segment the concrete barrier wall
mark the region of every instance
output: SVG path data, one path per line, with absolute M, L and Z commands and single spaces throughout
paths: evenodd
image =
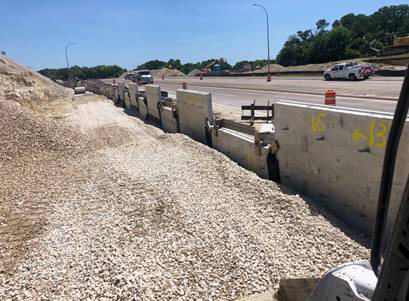
M 157 85 L 145 85 L 145 89 L 147 98 L 148 109 L 150 115 L 158 119 L 160 119 L 160 118 L 157 106 L 161 99 L 161 90 L 159 86 Z
M 345 222 L 367 233 L 371 233 L 375 219 L 383 159 L 390 126 L 393 116 L 389 114 L 371 112 L 296 103 L 278 102 L 275 106 L 275 112 L 276 138 L 280 146 L 277 155 L 279 162 L 282 183 L 291 187 L 300 192 L 318 199 L 331 209 L 333 213 Z M 390 221 L 394 218 L 409 170 L 407 162 L 408 157 L 409 133 L 407 125 L 401 140 L 401 147 L 397 164 L 396 175 L 393 188 Z
M 138 102 L 139 114 L 142 119 L 146 119 L 148 112 L 148 108 L 144 101 L 143 97 L 138 97 Z
M 138 89 L 138 85 L 135 83 L 128 83 L 128 90 L 130 98 L 130 104 L 132 109 L 137 109 L 138 107 L 137 97 Z
M 321 201 L 328 208 L 342 221 L 369 234 L 372 232 L 376 211 L 384 153 L 393 114 L 365 111 L 292 102 L 277 102 L 275 106 L 275 137 L 280 147 L 277 153 L 282 183 L 300 192 Z M 253 171 L 263 178 L 268 178 L 267 157 L 269 151 L 268 147 L 256 147 L 253 136 L 225 127 L 212 131 L 212 142 L 214 148 L 225 154 L 245 168 Z M 206 119 L 213 123 L 212 101 L 210 93 L 204 93 L 185 90 L 177 90 L 177 104 L 181 132 L 200 142 L 206 143 Z M 391 200 L 392 200 L 387 232 L 389 235 L 409 170 L 407 162 L 409 154 L 409 129 L 406 125 L 402 136 Z M 141 97 L 136 98 L 135 103 L 139 108 L 141 118 L 145 119 L 148 113 L 158 118 L 156 104 L 160 96 L 160 87 L 147 85 L 147 106 Z M 162 128 L 168 132 L 177 132 L 177 122 L 170 107 L 161 107 Z M 121 95 L 121 87 L 108 87 L 94 82 L 87 84 L 93 92 L 117 99 L 117 94 Z M 132 106 L 132 97 L 129 102 Z
M 177 121 L 174 117 L 174 114 L 172 108 L 163 106 L 161 111 L 162 129 L 166 132 L 172 133 L 176 133 L 177 131 Z
M 180 127 L 181 132 L 203 143 L 206 143 L 206 133 L 205 128 L 207 119 L 211 123 L 213 123 L 212 99 L 210 93 L 202 92 L 198 92 L 187 90 L 176 90 L 177 98 L 177 105 L 179 113 Z
M 254 172 L 261 177 L 268 179 L 269 177 L 267 163 L 267 156 L 269 152 L 268 147 L 262 147 L 260 148 L 254 144 L 254 135 L 249 135 L 226 128 L 222 128 L 212 132 L 212 143 L 214 148 L 226 155 L 243 167 Z
M 99 80 L 82 80 L 80 84 L 86 87 L 86 90 L 94 93 L 106 96 L 106 97 L 115 101 L 117 100 L 118 94 L 117 87 L 105 83 Z
M 129 110 L 131 109 L 131 104 L 129 92 L 127 85 L 125 88 L 124 99 L 125 108 Z
M 118 83 L 118 93 L 119 101 L 120 103 L 124 103 L 125 99 L 125 84 L 123 83 Z

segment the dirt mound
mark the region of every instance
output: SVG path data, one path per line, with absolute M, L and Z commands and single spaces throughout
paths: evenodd
M 364 60 L 366 59 L 354 59 L 352 60 L 344 60 L 324 63 L 316 64 L 310 64 L 284 67 L 284 66 L 277 64 L 270 64 L 270 70 L 272 73 L 289 72 L 322 72 L 332 67 L 333 65 L 341 63 L 346 63 L 353 62 L 373 67 L 376 70 L 403 70 L 407 67 L 401 66 L 396 66 L 383 64 L 379 64 L 369 63 Z M 251 73 L 264 73 L 268 72 L 268 66 L 265 66 L 259 70 L 254 71 Z
M 65 88 L 36 72 L 24 66 L 18 64 L 3 55 L 0 55 L 0 99 L 14 100 L 24 105 L 28 104 L 31 102 L 45 102 L 60 99 L 70 99 L 73 94 L 72 90 Z
M 12 160 L 22 156 L 28 156 L 34 160 L 40 156 L 45 152 L 68 155 L 76 152 L 81 145 L 79 136 L 68 127 L 64 126 L 56 121 L 40 114 L 34 112 L 12 101 L 0 100 L 0 137 L 3 137 L 0 141 L 0 163 L 5 161 Z
M 286 67 L 283 66 L 278 64 L 270 64 L 270 72 L 274 72 L 273 73 L 286 71 Z M 263 67 L 259 70 L 254 72 L 257 73 L 263 73 L 268 72 L 268 65 Z
M 396 66 L 384 64 L 379 64 L 369 63 L 364 60 L 366 59 L 355 59 L 351 60 L 344 60 L 324 63 L 316 64 L 311 64 L 295 66 L 291 66 L 285 67 L 285 71 L 290 72 L 322 72 L 330 68 L 336 64 L 345 63 L 355 62 L 355 63 L 373 67 L 376 70 L 402 70 L 406 69 L 406 67 L 400 66 Z
M 341 63 L 347 63 L 351 62 L 360 63 L 366 64 L 360 60 L 356 59 L 357 60 L 347 60 L 331 62 L 316 64 L 311 64 L 295 66 L 290 66 L 286 67 L 286 70 L 292 72 L 292 71 L 303 72 L 305 71 L 310 72 L 314 71 L 317 72 L 324 71 L 332 67 L 333 65 Z
M 163 69 L 151 70 L 152 77 L 163 77 L 161 76 L 169 77 L 173 77 L 184 76 L 186 75 L 182 72 L 176 69 L 161 68 Z
M 14 267 L 16 261 L 27 252 L 26 244 L 42 232 L 47 221 L 46 215 L 41 209 L 51 207 L 49 202 L 41 193 L 45 191 L 50 195 L 58 195 L 64 189 L 68 176 L 62 171 L 71 164 L 64 163 L 68 160 L 75 161 L 78 156 L 88 154 L 88 149 L 92 149 L 92 144 L 81 135 L 56 120 L 39 113 L 34 112 L 15 101 L 0 98 L 0 223 L 0 231 L 2 235 L 0 242 L 0 273 Z
M 201 74 L 203 74 L 201 73 L 203 72 L 198 69 L 194 69 L 188 73 L 187 76 L 192 77 L 199 76 Z

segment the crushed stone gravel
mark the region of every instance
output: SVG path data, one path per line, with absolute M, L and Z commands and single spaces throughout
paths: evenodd
M 106 99 L 79 102 L 65 118 L 55 121 L 10 103 L 1 102 L 0 134 L 3 139 L 0 152 L 0 300 L 7 300 L 230 300 L 278 288 L 279 278 L 316 277 L 337 264 L 368 258 L 367 241 L 341 224 L 323 209 L 283 187 L 262 179 L 240 167 L 225 156 L 180 134 L 166 134 L 136 118 L 128 116 Z
M 64 100 L 72 98 L 73 93 L 72 89 L 67 89 L 61 86 L 42 75 L 22 65 L 16 63 L 6 56 L 1 54 L 0 55 L 0 100 L 12 100 L 34 109 L 38 109 L 38 107 L 46 104 L 51 101 L 53 101 L 55 105 L 56 100 Z

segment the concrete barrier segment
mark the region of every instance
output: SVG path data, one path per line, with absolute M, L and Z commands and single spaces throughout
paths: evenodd
M 199 92 L 187 90 L 176 90 L 177 98 L 177 105 L 181 132 L 205 144 L 207 143 L 207 133 L 206 129 L 208 120 L 213 125 L 214 117 L 212 107 L 212 101 L 211 94 L 206 92 Z
M 158 109 L 158 104 L 161 100 L 161 91 L 160 86 L 156 85 L 145 85 L 145 88 L 147 99 L 148 110 L 150 115 L 159 120 L 160 120 L 160 113 Z
M 254 172 L 261 177 L 269 179 L 269 175 L 267 163 L 267 157 L 270 152 L 270 145 L 255 145 L 254 140 L 254 136 L 226 128 L 220 128 L 216 131 L 212 131 L 212 137 L 213 147 L 224 154 L 243 167 Z
M 173 133 L 177 133 L 178 129 L 177 120 L 175 117 L 174 111 L 171 107 L 163 106 L 162 105 L 161 112 L 161 119 L 162 129 L 166 132 Z
M 144 97 L 142 97 L 138 96 L 138 102 L 139 114 L 142 119 L 146 119 L 148 115 L 149 111 L 148 110 L 147 104 L 145 102 Z
M 124 91 L 124 104 L 126 109 L 130 110 L 131 108 L 130 94 L 129 93 L 128 84 L 125 84 Z
M 137 96 L 138 92 L 138 85 L 135 83 L 128 83 L 128 92 L 129 92 L 131 108 L 137 110 L 138 108 Z
M 290 102 L 276 102 L 275 107 L 275 138 L 279 145 L 277 156 L 281 177 L 281 182 L 304 194 L 314 197 L 320 201 L 345 223 L 371 235 L 376 212 L 383 158 L 392 118 L 392 114 L 309 104 L 302 104 Z M 403 182 L 409 172 L 409 167 L 406 163 L 409 158 L 409 126 L 406 126 L 402 134 L 393 189 L 391 197 L 391 213 L 388 224 L 389 228 L 393 222 L 404 186 Z

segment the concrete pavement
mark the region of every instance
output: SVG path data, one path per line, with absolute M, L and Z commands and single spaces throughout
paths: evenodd
M 197 77 L 172 77 L 174 78 L 156 79 L 157 84 L 180 84 L 185 81 L 188 85 L 197 86 L 231 88 L 253 90 L 271 91 L 292 93 L 315 94 L 322 94 L 325 90 L 330 89 L 336 90 L 337 94 L 352 97 L 372 97 L 394 99 L 398 97 L 399 91 L 402 84 L 403 78 L 396 77 L 392 78 L 378 77 L 372 78 L 368 80 L 351 81 L 347 80 L 326 81 L 319 77 L 273 77 L 271 82 L 267 83 L 265 77 L 205 77 L 202 81 Z
M 316 95 L 295 93 L 291 93 L 271 91 L 249 90 L 241 89 L 200 86 L 188 85 L 188 88 L 194 90 L 208 92 L 212 93 L 213 101 L 214 103 L 239 108 L 243 105 L 247 105 L 251 103 L 255 100 L 256 104 L 263 105 L 269 103 L 267 102 L 273 103 L 280 100 L 287 100 L 318 104 L 324 104 L 324 95 Z M 350 97 L 343 97 L 337 96 L 337 106 L 359 109 L 387 112 L 392 112 L 395 110 L 396 102 L 391 100 L 367 99 Z M 181 86 L 174 84 L 163 84 L 158 81 L 156 83 L 160 85 L 162 90 L 167 91 L 172 96 L 176 95 L 176 90 L 181 88 Z
M 396 103 L 403 80 L 403 77 L 376 77 L 363 81 L 325 81 L 320 77 L 298 77 L 273 77 L 272 82 L 267 83 L 264 77 L 205 77 L 202 81 L 197 77 L 175 77 L 162 79 L 155 79 L 155 84 L 160 85 L 163 91 L 168 91 L 171 96 L 176 96 L 176 90 L 182 88 L 182 81 L 187 83 L 188 89 L 212 93 L 214 104 L 232 107 L 238 109 L 243 105 L 247 105 L 255 100 L 257 104 L 263 105 L 268 102 L 273 103 L 280 100 L 287 100 L 318 104 L 323 104 L 325 90 L 332 89 L 336 91 L 337 95 L 337 106 L 385 112 L 394 112 Z M 112 84 L 112 79 L 105 79 L 104 82 Z M 121 81 L 121 78 L 115 81 Z M 142 86 L 139 90 L 143 90 Z

